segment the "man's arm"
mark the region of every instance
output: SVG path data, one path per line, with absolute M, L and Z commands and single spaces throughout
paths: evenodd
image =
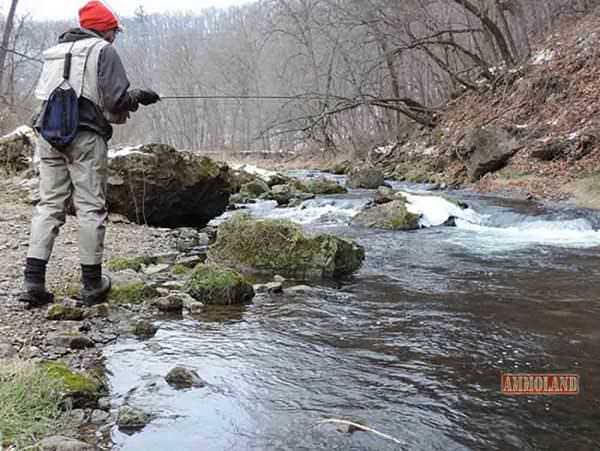
M 114 114 L 121 114 L 138 110 L 138 101 L 134 100 L 128 91 L 130 84 L 121 60 L 115 48 L 111 45 L 107 45 L 101 51 L 99 56 L 98 71 L 98 79 L 100 100 L 104 109 Z

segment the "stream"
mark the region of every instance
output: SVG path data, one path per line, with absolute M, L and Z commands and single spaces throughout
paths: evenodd
M 144 341 L 125 338 L 105 350 L 115 408 L 124 401 L 153 413 L 157 417 L 140 432 L 128 436 L 115 429 L 112 434 L 116 450 L 364 450 L 600 450 L 600 213 L 453 191 L 452 195 L 471 206 L 455 227 L 435 227 L 409 232 L 390 232 L 349 226 L 349 221 L 373 196 L 373 191 L 353 190 L 349 194 L 319 197 L 296 208 L 278 209 L 273 202 L 259 202 L 249 209 L 255 216 L 292 219 L 312 231 L 330 233 L 354 239 L 365 247 L 367 257 L 361 270 L 347 280 L 313 283 L 308 290 L 257 296 L 251 306 L 209 309 L 194 317 L 158 321 L 160 328 L 155 338 Z M 581 375 L 581 392 L 579 396 L 507 396 L 500 394 L 500 372 L 570 371 Z M 163 379 L 175 364 L 195 368 L 208 385 L 201 389 L 175 391 Z M 398 443 L 369 432 L 344 433 L 322 420 L 330 418 L 354 420 L 395 438 Z M 394 187 L 419 192 L 423 187 L 394 183 Z

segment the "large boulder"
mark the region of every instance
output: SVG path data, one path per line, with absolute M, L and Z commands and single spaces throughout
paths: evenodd
M 273 186 L 267 198 L 271 200 L 275 200 L 279 206 L 289 205 L 297 201 L 301 202 L 307 200 L 315 198 L 315 194 L 298 191 L 294 185 L 290 184 L 284 184 L 282 185 L 277 185 Z
M 329 179 L 325 177 L 319 177 L 307 180 L 304 184 L 306 188 L 306 192 L 318 195 L 338 194 L 342 194 L 347 192 L 346 188 L 338 184 L 335 180 Z
M 506 131 L 499 128 L 491 127 L 489 128 L 473 128 L 466 132 L 464 148 L 459 153 L 460 157 L 465 161 L 469 178 L 473 181 L 477 180 L 487 173 L 496 171 L 504 167 L 519 148 L 519 142 Z
M 201 157 L 189 152 L 179 151 L 167 145 L 159 144 L 150 144 L 131 149 L 125 149 L 109 153 L 109 170 L 108 205 L 110 213 L 118 213 L 128 218 L 131 222 L 161 227 L 204 227 L 212 219 L 222 214 L 226 209 L 233 189 L 228 166 L 214 161 L 206 157 Z
M 405 200 L 392 200 L 392 201 L 376 205 L 361 212 L 353 218 L 352 222 L 356 225 L 372 228 L 377 228 L 391 230 L 415 230 L 419 228 L 419 222 L 420 216 L 409 212 L 407 208 L 407 204 Z
M 353 168 L 348 174 L 347 185 L 350 188 L 376 189 L 380 186 L 383 185 L 385 180 L 383 172 L 379 169 L 367 166 Z
M 239 186 L 252 180 L 250 178 L 259 179 L 265 182 L 270 187 L 280 184 L 284 184 L 288 182 L 289 178 L 281 173 L 264 169 L 248 164 L 240 164 L 232 166 L 238 176 L 242 181 Z
M 348 275 L 359 269 L 364 259 L 364 249 L 353 241 L 349 241 L 330 235 L 307 236 L 299 225 L 283 220 L 255 219 L 247 215 L 241 214 L 220 225 L 217 241 L 209 248 L 209 260 L 233 267 L 244 272 L 279 274 L 292 277 L 310 278 L 333 277 Z
M 33 152 L 36 138 L 34 130 L 26 126 L 22 126 L 7 135 L 0 137 L 0 170 L 2 170 L 7 174 L 13 174 L 28 169 L 33 156 Z
M 240 192 L 241 194 L 251 198 L 256 198 L 263 194 L 268 193 L 270 189 L 269 185 L 261 179 L 256 179 L 242 185 Z

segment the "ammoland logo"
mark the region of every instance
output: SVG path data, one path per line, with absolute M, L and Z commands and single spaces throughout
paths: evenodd
M 501 392 L 506 395 L 578 395 L 580 388 L 580 378 L 578 374 L 553 373 L 501 373 Z

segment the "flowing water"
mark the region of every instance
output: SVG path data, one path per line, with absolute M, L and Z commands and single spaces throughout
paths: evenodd
M 318 198 L 293 209 L 277 209 L 269 201 L 252 206 L 252 213 L 264 217 L 285 217 L 303 224 L 307 229 L 342 235 L 357 240 L 367 249 L 364 267 L 351 279 L 313 284 L 311 291 L 257 297 L 251 306 L 208 310 L 193 318 L 161 321 L 157 336 L 147 341 L 124 340 L 108 349 L 107 356 L 115 407 L 126 401 L 157 416 L 143 431 L 130 436 L 114 430 L 116 449 L 129 450 L 523 450 L 600 450 L 600 216 L 592 212 L 462 194 L 458 195 L 473 208 L 462 213 L 455 228 L 437 227 L 411 232 L 390 232 L 349 227 L 348 221 L 374 194 L 358 190 L 345 195 Z M 500 394 L 500 372 L 558 371 L 578 372 L 581 376 L 581 395 L 574 397 L 508 397 Z M 210 384 L 201 390 L 175 391 L 164 382 L 164 375 L 176 364 L 194 368 Z M 360 422 L 397 439 L 399 443 L 368 432 L 341 433 L 334 425 L 321 423 L 326 418 L 348 419 Z M 422 209 L 438 208 L 423 201 Z

